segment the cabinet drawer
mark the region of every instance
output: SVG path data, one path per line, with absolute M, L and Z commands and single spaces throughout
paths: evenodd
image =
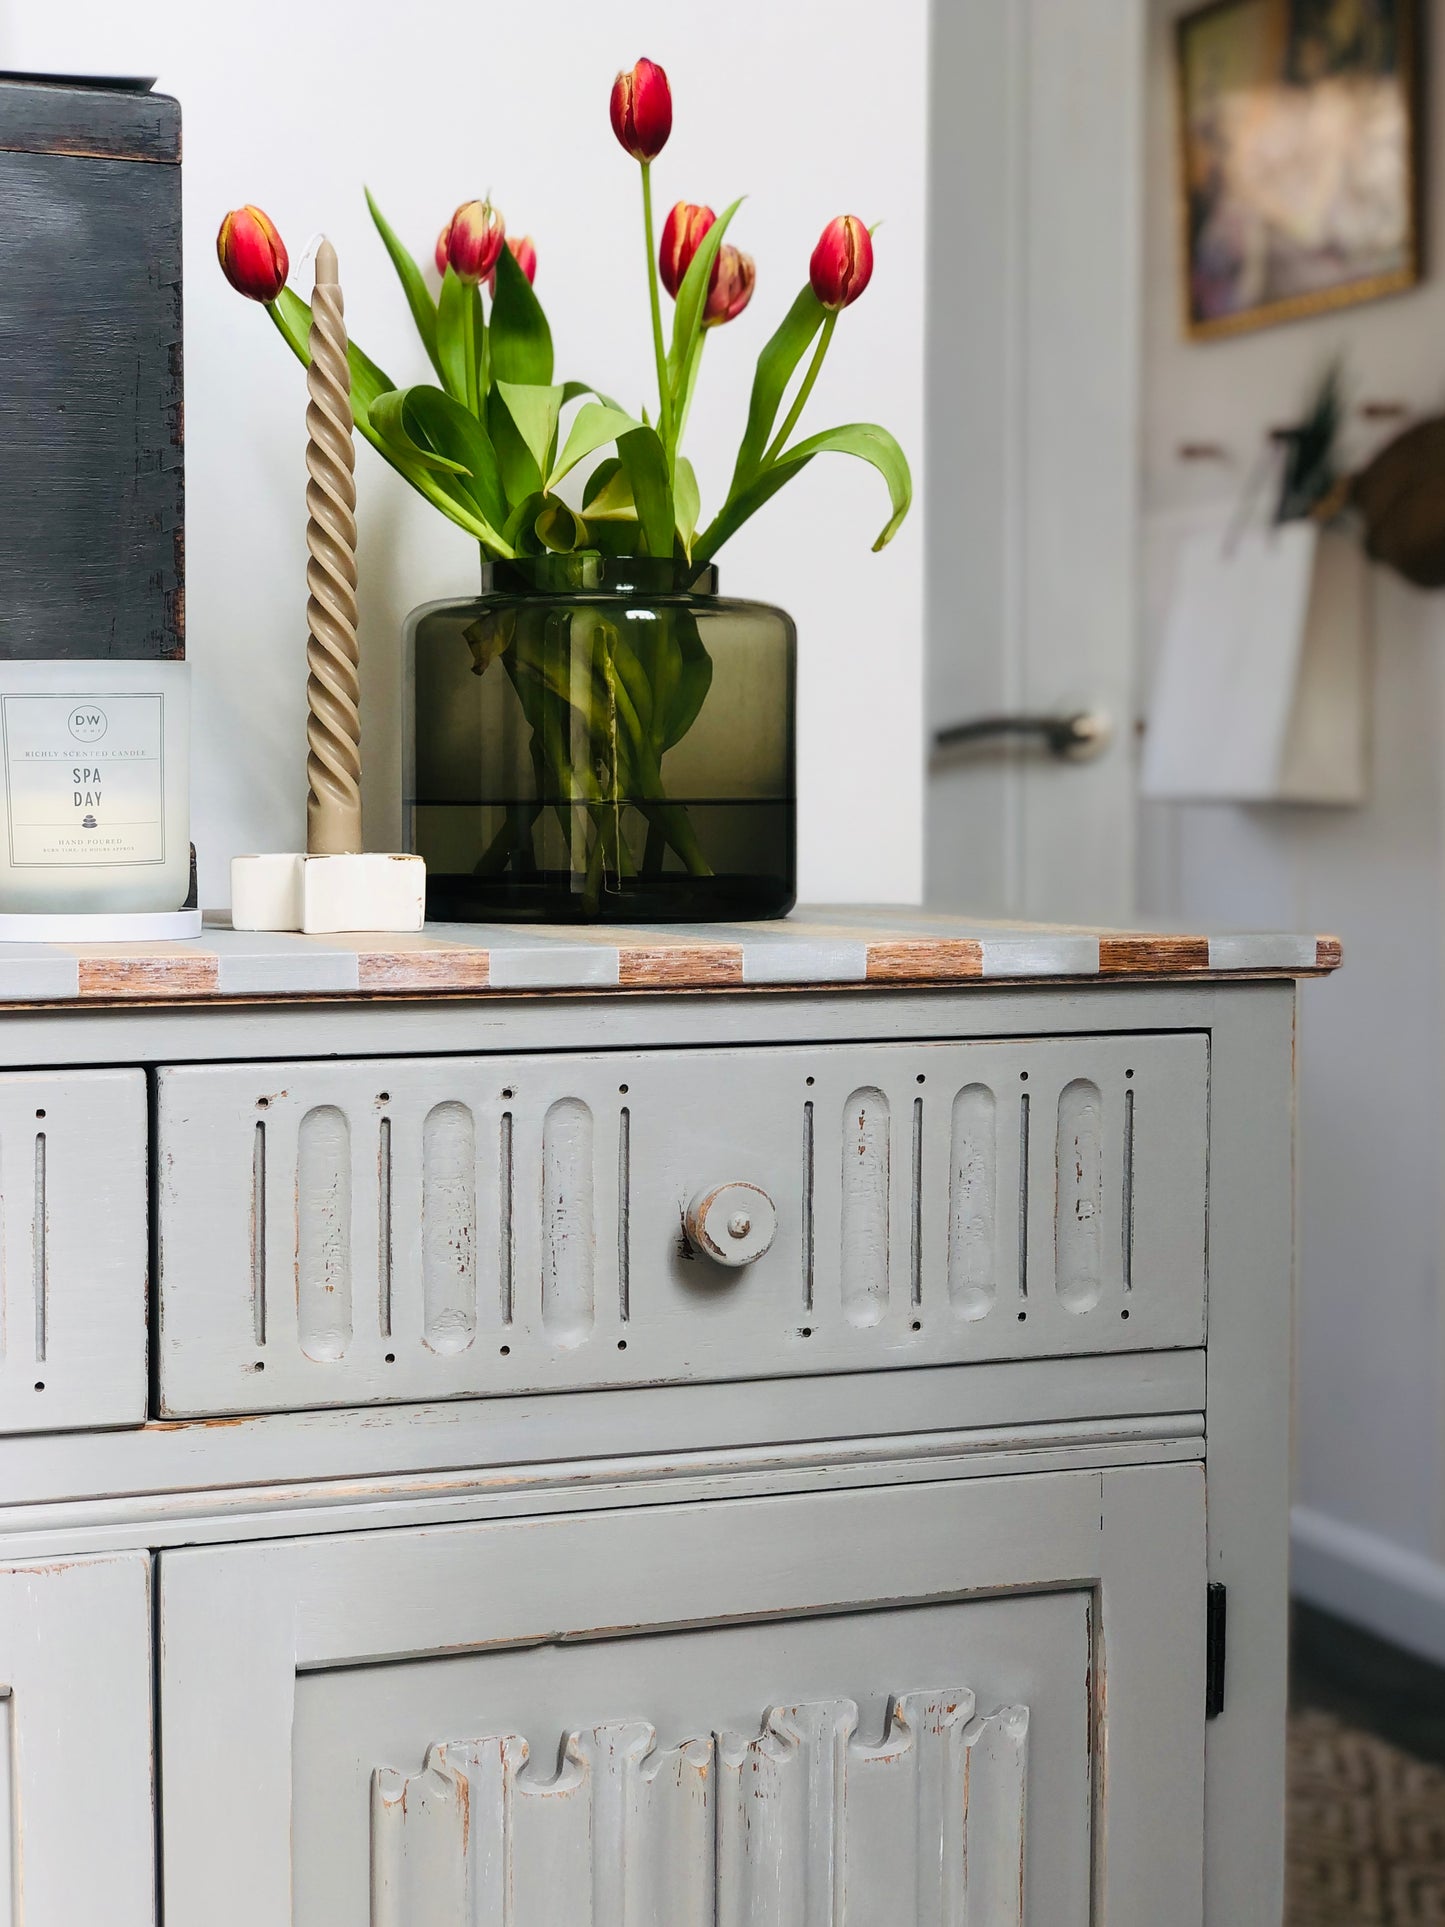
M 645 1382 L 704 1380 L 1200 1345 L 1204 1335 L 1208 1039 L 1194 1033 L 1060 1039 L 176 1067 L 159 1072 L 160 1385 L 165 1413 L 191 1415 Z M 718 1194 L 705 1228 L 732 1265 L 716 1262 L 684 1227 L 690 1204 Z
M 143 1423 L 147 1399 L 147 1093 L 143 1071 L 108 1070 L 0 1075 L 0 1433 Z

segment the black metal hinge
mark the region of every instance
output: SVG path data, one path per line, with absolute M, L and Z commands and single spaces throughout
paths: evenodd
M 1219 1716 L 1224 1709 L 1227 1648 L 1227 1588 L 1222 1584 L 1210 1583 L 1207 1588 L 1206 1629 L 1206 1719 L 1211 1720 Z

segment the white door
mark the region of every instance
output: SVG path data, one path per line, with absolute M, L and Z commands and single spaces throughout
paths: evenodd
M 1134 645 L 1144 0 L 935 0 L 931 104 L 927 508 L 927 733 L 981 716 L 1103 710 L 1115 726 L 1111 744 L 1095 761 L 1063 763 L 1018 747 L 935 756 L 926 787 L 926 890 L 931 903 L 986 914 L 1065 921 L 1128 921 L 1134 891 L 1134 783 L 1131 708 Z
M 162 1553 L 160 1649 L 166 1919 L 215 1927 L 687 1927 L 953 1927 L 1200 1927 L 1203 1906 L 1204 1469 L 1185 1463 L 631 1508 Z
M 155 1917 L 151 1737 L 151 1564 L 147 1553 L 0 1566 L 0 1927 L 152 1927 Z

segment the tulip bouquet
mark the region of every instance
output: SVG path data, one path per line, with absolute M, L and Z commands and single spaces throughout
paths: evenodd
M 490 198 L 461 204 L 436 241 L 437 293 L 368 192 L 369 211 L 396 271 L 435 381 L 401 387 L 351 342 L 351 401 L 357 429 L 408 482 L 478 543 L 492 564 L 522 566 L 551 557 L 648 557 L 675 565 L 684 588 L 732 535 L 820 453 L 843 452 L 872 464 L 887 484 L 891 513 L 873 547 L 889 542 L 912 500 L 908 464 L 895 438 L 878 425 L 857 422 L 796 438 L 841 315 L 867 288 L 875 264 L 871 231 L 853 214 L 829 221 L 811 256 L 808 278 L 758 357 L 746 422 L 726 498 L 705 523 L 697 477 L 682 447 L 708 337 L 746 312 L 756 290 L 756 264 L 727 238 L 741 201 L 723 211 L 678 201 L 655 236 L 651 168 L 672 132 L 672 94 L 663 69 L 645 58 L 615 79 L 609 108 L 616 138 L 639 165 L 656 400 L 635 414 L 586 381 L 555 381 L 552 333 L 534 289 L 538 253 L 531 239 L 512 239 Z M 469 633 L 476 674 L 502 664 L 533 733 L 540 790 L 587 803 L 595 822 L 590 867 L 626 878 L 638 862 L 604 807 L 624 794 L 646 817 L 648 863 L 668 848 L 695 877 L 709 870 L 684 806 L 668 801 L 662 759 L 695 723 L 712 680 L 712 663 L 684 609 L 669 616 L 641 661 L 623 636 L 603 635 L 584 678 L 555 667 L 542 626 L 481 618 Z M 266 214 L 249 206 L 227 215 L 217 240 L 222 269 L 237 291 L 263 303 L 286 343 L 306 363 L 310 308 L 288 287 L 286 246 Z M 529 860 L 525 834 L 512 822 L 483 856 L 484 866 Z M 663 292 L 674 303 L 669 341 L 663 323 Z

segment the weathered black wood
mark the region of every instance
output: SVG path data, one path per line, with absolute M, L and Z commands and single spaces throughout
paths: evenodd
M 177 164 L 181 157 L 181 117 L 178 103 L 173 98 L 123 86 L 86 85 L 76 81 L 39 81 L 0 75 L 0 149 Z
M 178 166 L 56 152 L 17 151 L 24 105 L 38 96 L 93 105 L 101 133 L 117 129 L 116 111 L 130 114 L 133 148 L 170 117 L 179 149 L 176 103 L 145 94 L 0 83 L 0 434 L 0 658 L 177 657 L 184 655 L 181 174 Z M 69 129 L 80 146 L 86 138 L 74 109 Z M 46 139 L 57 125 L 53 117 L 35 124 Z

